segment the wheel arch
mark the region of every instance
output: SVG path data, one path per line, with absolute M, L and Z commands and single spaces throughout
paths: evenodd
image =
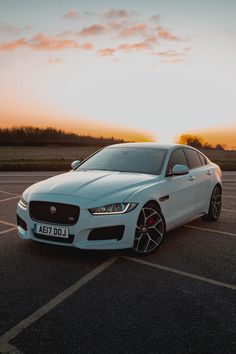
M 143 206 L 145 206 L 151 203 L 152 204 L 154 204 L 160 211 L 162 215 L 164 221 L 165 233 L 166 231 L 166 221 L 161 208 L 160 204 L 154 199 L 150 199 L 150 200 L 146 202 Z
M 162 211 L 160 205 L 156 200 L 152 199 L 148 201 L 143 205 L 146 206 L 146 205 L 151 203 L 154 204 L 157 208 L 158 206 L 158 210 L 159 208 L 162 213 Z
M 213 191 L 215 187 L 219 187 L 222 194 L 222 186 L 219 182 L 215 184 L 213 190 L 211 191 Z

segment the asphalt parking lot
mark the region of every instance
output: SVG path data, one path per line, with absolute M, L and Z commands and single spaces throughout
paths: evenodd
M 236 315 L 235 311 L 236 269 L 236 172 L 224 172 L 223 177 L 223 208 L 220 220 L 214 223 L 207 222 L 200 219 L 168 233 L 163 243 L 157 252 L 148 256 L 136 258 L 129 251 L 109 252 L 92 252 L 22 240 L 16 234 L 16 222 L 15 209 L 20 195 L 27 187 L 35 182 L 50 177 L 51 173 L 7 173 L 0 173 L 0 266 L 1 270 L 0 297 L 0 353 L 122 353 L 215 353 L 235 353 L 236 343 Z

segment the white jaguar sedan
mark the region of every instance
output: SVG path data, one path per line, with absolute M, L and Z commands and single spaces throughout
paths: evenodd
M 209 220 L 213 221 L 219 218 L 221 210 L 221 201 L 222 185 L 220 168 L 199 151 L 188 146 L 180 145 L 161 145 L 157 143 L 127 143 L 109 146 L 97 152 L 82 162 L 76 161 L 72 163 L 72 171 L 48 179 L 30 186 L 23 194 L 17 206 L 17 214 L 18 234 L 23 238 L 53 244 L 76 247 L 82 249 L 94 249 L 98 250 L 132 248 L 139 253 L 148 253 L 154 251 L 160 244 L 166 232 L 203 215 Z

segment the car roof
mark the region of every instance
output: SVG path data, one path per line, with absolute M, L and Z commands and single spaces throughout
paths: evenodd
M 184 147 L 182 146 L 190 147 L 182 144 L 163 144 L 156 142 L 138 142 L 136 143 L 124 143 L 116 144 L 108 146 L 110 149 L 110 147 L 114 148 L 119 147 L 128 147 L 145 148 L 154 148 L 171 150 L 172 149 L 175 147 Z

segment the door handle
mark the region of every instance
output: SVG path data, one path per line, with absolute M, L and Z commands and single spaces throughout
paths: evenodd
M 212 175 L 212 171 L 208 170 L 207 173 L 207 175 Z
M 194 176 L 189 176 L 188 180 L 191 181 L 193 181 L 197 178 Z

